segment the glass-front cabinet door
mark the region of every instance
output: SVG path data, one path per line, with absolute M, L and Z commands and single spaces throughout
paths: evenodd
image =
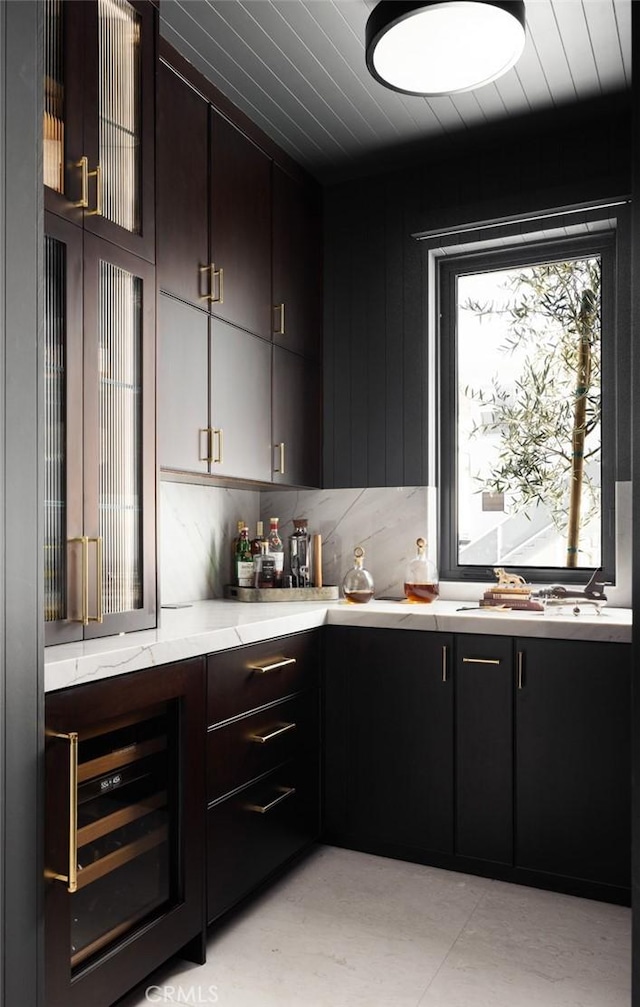
M 156 9 L 144 0 L 44 0 L 45 17 L 44 44 L 45 82 L 44 139 L 44 179 L 46 208 L 69 218 L 93 232 L 153 262 L 154 256 L 154 95 L 156 35 Z
M 47 213 L 45 225 L 45 553 L 44 558 L 46 641 L 50 644 L 153 627 L 156 623 L 155 566 L 155 293 L 154 266 L 107 242 L 82 232 L 65 221 Z
M 201 890 L 203 830 L 197 818 L 202 816 L 201 769 L 191 781 L 191 760 L 202 746 L 201 718 L 204 664 L 198 659 L 151 671 L 48 695 L 46 702 L 46 911 L 47 1007 L 73 1007 L 77 1004 L 109 1005 L 153 967 L 146 959 L 149 949 L 134 947 L 138 941 L 148 943 L 156 957 L 179 949 L 204 928 Z M 183 917 L 177 926 L 172 918 Z

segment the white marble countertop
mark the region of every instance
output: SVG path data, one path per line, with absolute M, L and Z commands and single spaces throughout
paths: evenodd
M 586 608 L 576 617 L 569 607 L 540 613 L 468 610 L 470 603 L 440 600 L 428 606 L 412 605 L 404 601 L 374 601 L 364 606 L 349 605 L 342 601 L 330 603 L 275 603 L 253 604 L 218 600 L 194 602 L 190 607 L 161 610 L 161 625 L 158 629 L 45 648 L 45 691 L 51 691 L 239 646 L 268 640 L 283 635 L 321 626 L 325 624 L 466 633 L 487 633 L 499 635 L 626 642 L 631 642 L 631 610 L 604 607 L 600 615 Z

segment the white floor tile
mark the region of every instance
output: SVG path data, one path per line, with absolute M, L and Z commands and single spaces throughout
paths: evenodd
M 224 925 L 211 931 L 207 965 L 200 967 L 175 960 L 153 977 L 153 987 L 145 993 L 144 986 L 121 1007 L 146 1007 L 150 1003 L 217 1005 L 224 1007 L 426 1007 L 628 1007 L 630 1000 L 630 910 L 618 907 L 329 847 L 321 847 Z

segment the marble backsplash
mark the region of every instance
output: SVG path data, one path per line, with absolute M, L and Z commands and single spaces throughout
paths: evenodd
M 326 490 L 278 490 L 258 492 L 163 481 L 160 485 L 160 586 L 161 604 L 176 604 L 222 597 L 231 575 L 231 542 L 239 519 L 245 519 L 254 535 L 256 521 L 262 517 L 267 531 L 269 517 L 278 515 L 283 540 L 293 531 L 293 517 L 305 517 L 308 521 L 309 533 L 321 533 L 323 542 L 323 584 L 340 584 L 351 564 L 354 546 L 361 545 L 365 550 L 365 566 L 373 576 L 377 596 L 402 595 L 405 564 L 413 557 L 416 538 L 420 535 L 429 538 L 429 528 L 435 526 L 429 515 L 432 492 L 424 487 Z

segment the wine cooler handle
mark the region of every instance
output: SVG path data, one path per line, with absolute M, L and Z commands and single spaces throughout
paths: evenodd
M 58 880 L 66 883 L 68 892 L 73 893 L 77 891 L 77 797 L 78 775 L 78 732 L 61 733 L 55 732 L 47 732 L 48 736 L 65 740 L 69 742 L 69 799 L 68 822 L 69 833 L 68 838 L 68 871 L 67 875 L 50 872 L 46 872 L 46 876 L 53 880 Z

